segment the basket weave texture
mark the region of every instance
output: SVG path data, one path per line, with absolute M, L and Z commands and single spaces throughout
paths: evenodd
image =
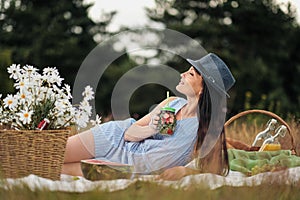
M 60 180 L 61 169 L 64 161 L 64 156 L 67 139 L 70 133 L 70 129 L 65 129 L 63 130 L 27 130 L 23 131 L 13 130 L 0 130 L 0 176 L 4 178 L 18 178 L 34 174 L 46 178 L 54 180 Z
M 296 151 L 296 146 L 294 137 L 291 129 L 287 122 L 285 121 L 280 117 L 276 114 L 272 112 L 266 110 L 254 109 L 252 110 L 248 110 L 241 112 L 237 114 L 232 117 L 227 121 L 226 122 L 224 126 L 227 127 L 237 121 L 237 119 L 238 119 L 251 114 L 260 114 L 270 117 L 268 118 L 273 118 L 277 120 L 278 122 L 287 127 L 287 131 L 288 135 L 281 139 L 280 138 L 280 143 L 281 143 L 283 148 L 285 149 L 289 149 L 296 153 L 299 153 L 297 152 Z M 254 136 L 255 138 L 255 135 Z

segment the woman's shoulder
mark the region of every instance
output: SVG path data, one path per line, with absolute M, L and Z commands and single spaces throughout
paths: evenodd
M 160 108 L 165 106 L 168 105 L 171 107 L 177 106 L 178 105 L 182 106 L 182 105 L 186 104 L 187 101 L 184 98 L 175 96 L 172 96 L 164 100 L 160 103 L 158 107 Z

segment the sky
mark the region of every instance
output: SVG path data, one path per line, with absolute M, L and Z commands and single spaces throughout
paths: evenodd
M 95 3 L 89 10 L 89 14 L 92 19 L 96 21 L 100 19 L 101 14 L 104 10 L 105 12 L 114 11 L 118 11 L 112 22 L 108 28 L 108 30 L 113 31 L 117 31 L 120 26 L 127 26 L 132 28 L 144 26 L 145 24 L 149 24 L 149 21 L 146 16 L 144 7 L 150 8 L 155 6 L 154 0 L 85 0 L 85 2 L 90 3 Z M 300 24 L 300 0 L 276 0 L 279 2 L 286 2 L 290 1 L 296 7 L 298 15 L 298 20 Z
M 96 21 L 99 20 L 100 14 L 103 11 L 107 12 L 110 11 L 117 11 L 117 13 L 113 20 L 108 28 L 110 30 L 115 31 L 121 26 L 136 27 L 134 26 L 140 27 L 150 22 L 147 18 L 144 7 L 150 7 L 148 8 L 155 7 L 155 5 L 154 0 L 85 0 L 85 2 L 94 2 L 94 4 L 90 10 L 89 13 L 91 18 Z

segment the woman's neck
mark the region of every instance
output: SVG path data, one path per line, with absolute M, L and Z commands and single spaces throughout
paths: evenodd
M 193 117 L 197 116 L 198 105 L 198 101 L 199 99 L 195 97 L 187 97 L 187 104 L 183 107 L 181 111 L 183 113 L 181 113 L 183 118 Z

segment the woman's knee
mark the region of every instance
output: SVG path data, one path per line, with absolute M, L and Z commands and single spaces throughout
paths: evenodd
M 74 135 L 74 136 L 69 137 L 67 141 L 65 153 L 65 157 L 64 162 L 67 163 L 74 162 L 78 162 L 81 160 L 86 159 L 93 158 L 93 154 L 92 156 L 91 154 L 82 143 L 82 142 L 78 135 Z

